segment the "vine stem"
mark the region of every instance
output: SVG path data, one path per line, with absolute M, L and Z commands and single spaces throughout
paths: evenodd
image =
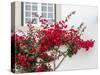
M 55 61 L 55 56 L 54 58 L 54 72 L 55 70 L 56 64 L 55 63 L 56 59 Z
M 55 72 L 56 64 L 56 60 L 57 52 L 54 51 L 54 55 L 55 53 L 54 58 L 54 63 L 53 61 L 54 65 L 54 70 Z
M 55 49 L 56 51 L 55 55 L 56 54 L 54 57 L 54 71 L 59 67 L 65 58 L 66 58 L 67 54 L 63 55 L 65 54 L 63 54 L 60 56 L 65 55 L 64 56 L 58 65 L 56 67 L 56 62 L 57 56 L 57 52 L 59 48 L 59 45 L 57 49 Z M 59 58 L 59 57 L 58 56 L 58 58 Z
M 68 55 L 65 55 L 60 62 L 55 68 L 55 70 L 60 66 L 63 61 L 67 56 Z
M 56 69 L 55 70 L 56 66 L 56 62 L 57 54 L 57 50 L 59 49 L 59 45 L 57 49 L 53 49 L 55 50 L 54 53 L 55 54 L 54 57 L 54 63 L 53 61 L 54 65 L 54 72 Z

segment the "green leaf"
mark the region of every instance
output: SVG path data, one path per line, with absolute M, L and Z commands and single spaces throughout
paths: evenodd
M 32 41 L 31 37 L 30 36 L 27 40 L 28 42 Z
M 22 48 L 24 49 L 22 50 L 29 50 L 33 48 L 30 46 L 26 46 Z
M 36 53 L 35 52 L 34 57 L 37 57 L 38 55 L 38 53 Z
M 16 69 L 20 69 L 22 67 L 20 66 L 16 66 Z
M 67 55 L 70 57 L 72 57 L 73 54 L 72 49 L 68 49 Z

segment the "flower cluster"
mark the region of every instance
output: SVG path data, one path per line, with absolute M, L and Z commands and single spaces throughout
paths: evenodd
M 90 40 L 85 41 L 81 40 L 79 42 L 79 46 L 82 48 L 84 48 L 88 51 L 90 47 L 93 47 L 94 43 L 94 41 Z
M 48 25 L 48 20 L 44 19 L 39 21 L 42 23 L 42 29 L 36 29 L 30 24 L 28 24 L 29 31 L 28 29 L 26 36 L 25 34 L 21 35 L 15 33 L 13 36 L 15 36 L 15 43 L 16 49 L 15 53 L 16 61 L 16 69 L 21 70 L 21 72 L 38 72 L 51 71 L 55 71 L 60 65 L 55 66 L 56 62 L 55 64 L 56 59 L 60 58 L 62 55 L 65 59 L 66 56 L 72 57 L 72 55 L 76 54 L 78 51 L 79 50 L 82 48 L 86 49 L 86 51 L 87 51 L 94 46 L 94 40 L 86 40 L 82 39 L 81 34 L 84 32 L 85 28 L 84 26 L 83 28 L 83 23 L 77 28 L 72 27 L 68 29 L 67 20 L 62 20 L 51 25 Z M 65 52 L 64 50 L 63 53 L 60 49 L 59 51 L 59 47 L 63 45 L 64 45 L 67 47 Z M 53 62 L 54 62 L 54 67 L 52 68 L 50 63 Z M 70 13 L 73 14 L 75 13 Z

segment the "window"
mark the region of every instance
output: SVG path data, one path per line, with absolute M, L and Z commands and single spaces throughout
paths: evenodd
M 26 25 L 28 22 L 32 22 L 32 24 L 34 24 L 38 25 L 39 23 L 38 14 L 40 17 L 41 15 L 43 19 L 47 19 L 49 24 L 53 23 L 55 20 L 55 5 L 54 4 L 46 3 L 38 3 L 28 2 L 24 2 L 23 6 L 24 4 L 24 17 L 23 15 L 24 23 L 22 24 Z
M 47 4 L 48 3 L 42 3 L 41 6 L 42 10 L 41 8 L 42 16 L 43 18 L 47 19 L 49 24 L 53 23 L 55 20 L 55 8 L 54 4 L 49 4 L 51 3 Z

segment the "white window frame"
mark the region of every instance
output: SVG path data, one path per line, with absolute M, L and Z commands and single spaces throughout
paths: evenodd
M 37 3 L 37 13 L 40 17 L 42 14 L 42 3 Z M 27 24 L 25 21 L 27 20 L 25 20 L 26 18 L 25 14 L 26 10 L 25 11 L 26 7 L 25 9 L 26 3 L 27 2 L 24 2 L 23 7 L 24 7 L 23 12 L 24 13 L 23 18 L 24 22 L 23 20 L 24 23 L 23 23 L 25 27 Z M 53 19 L 52 17 L 51 19 L 55 20 L 55 4 L 53 4 L 53 13 L 52 11 L 53 15 Z M 31 11 L 30 9 L 31 15 L 31 17 L 30 17 L 32 21 L 33 16 L 32 18 L 32 3 L 34 2 L 28 2 L 31 4 L 29 4 L 31 7 Z M 39 26 L 42 24 L 39 22 L 39 18 L 37 18 L 38 22 L 37 20 L 37 24 L 34 24 L 32 25 Z M 47 21 L 49 19 L 48 16 L 48 4 L 52 4 L 50 3 L 46 3 L 47 5 L 47 9 L 46 14 L 47 12 L 47 19 L 46 17 Z

